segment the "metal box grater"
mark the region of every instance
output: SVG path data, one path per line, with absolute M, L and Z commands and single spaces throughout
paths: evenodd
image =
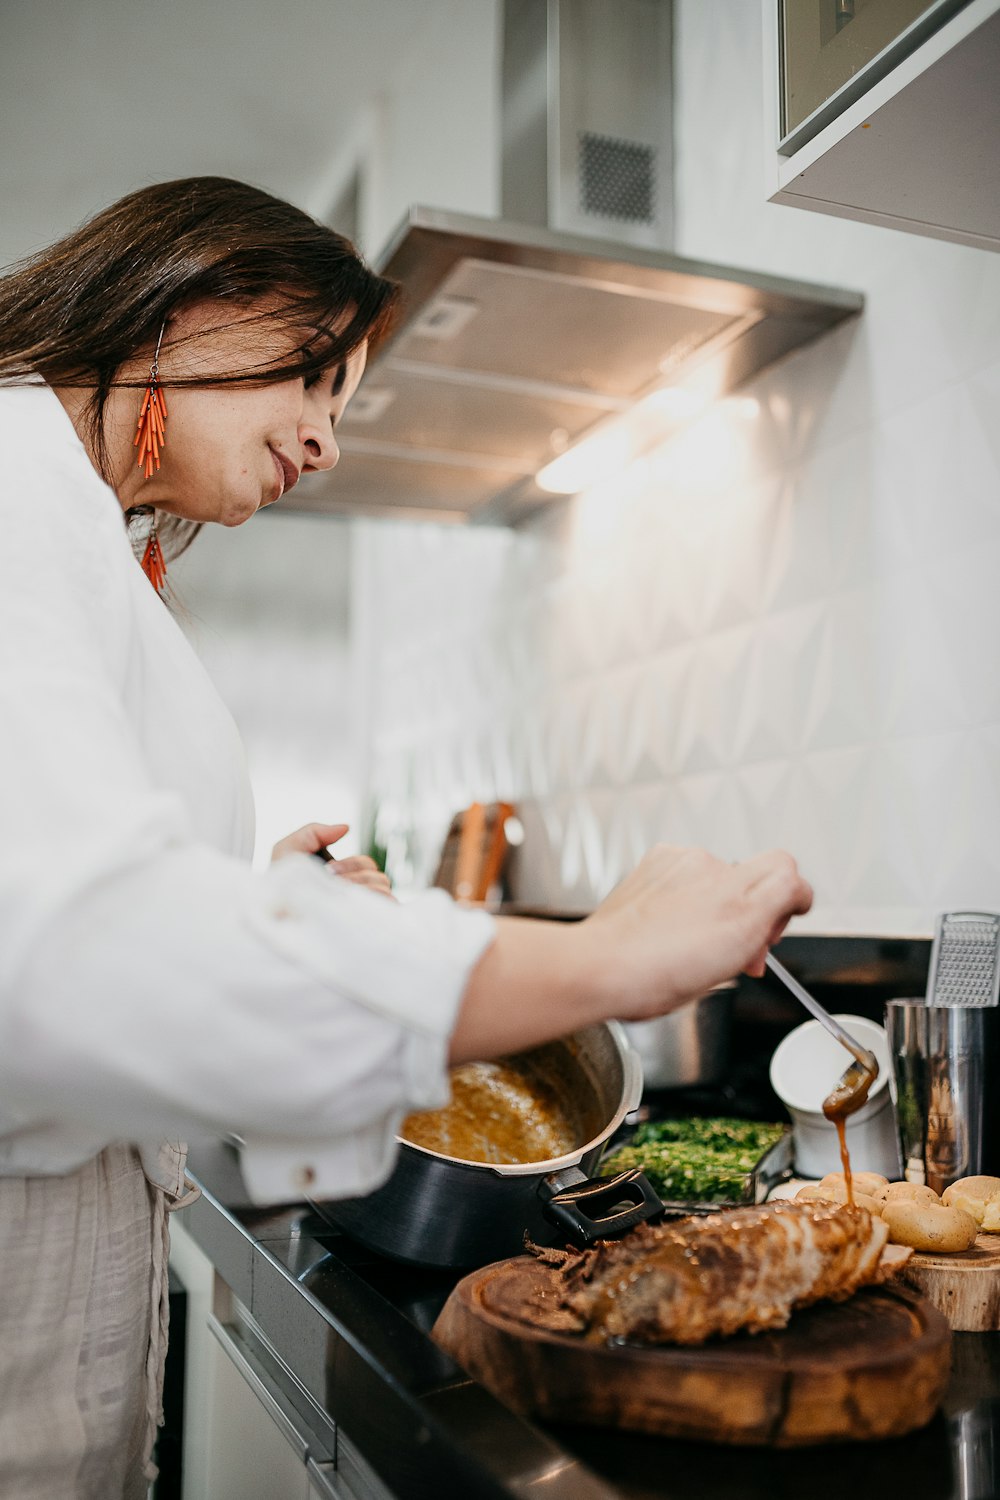
M 997 1007 L 1000 994 L 1000 915 L 982 912 L 943 913 L 939 919 L 930 958 L 926 1002 L 928 1006 L 974 1008 Z

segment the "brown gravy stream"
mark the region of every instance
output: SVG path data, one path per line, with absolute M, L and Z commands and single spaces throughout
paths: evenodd
M 399 1133 L 405 1141 L 460 1160 L 496 1164 L 517 1164 L 548 1160 L 568 1154 L 599 1133 L 602 1123 L 596 1094 L 582 1067 L 545 1046 L 510 1058 L 463 1065 L 451 1071 L 451 1101 L 442 1109 L 412 1114 L 405 1119 Z
M 823 1115 L 834 1123 L 838 1134 L 839 1151 L 843 1169 L 848 1205 L 854 1206 L 853 1185 L 846 1134 L 846 1118 L 864 1105 L 877 1073 L 877 1064 L 874 1071 L 855 1060 L 823 1104 Z
M 846 1137 L 846 1120 L 845 1116 L 838 1116 L 834 1121 L 837 1132 L 840 1155 L 844 1174 L 848 1206 L 854 1206 L 853 1183 L 850 1164 L 850 1160 Z

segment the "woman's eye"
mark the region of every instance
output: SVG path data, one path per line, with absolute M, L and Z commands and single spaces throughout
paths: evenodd
M 304 377 L 304 385 L 306 390 L 311 390 L 323 387 L 328 389 L 332 388 L 334 373 L 329 367 Z

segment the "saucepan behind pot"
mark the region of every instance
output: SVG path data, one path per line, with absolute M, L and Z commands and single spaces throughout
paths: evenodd
M 522 1252 L 525 1233 L 542 1245 L 573 1238 L 582 1243 L 618 1234 L 663 1210 L 658 1197 L 639 1172 L 624 1173 L 609 1182 L 588 1180 L 607 1142 L 642 1095 L 642 1073 L 639 1059 L 618 1022 L 591 1026 L 531 1054 L 535 1065 L 543 1052 L 549 1053 L 551 1087 L 572 1093 L 565 1114 L 584 1136 L 560 1155 L 543 1160 L 512 1162 L 472 1161 L 414 1144 L 400 1135 L 397 1162 L 389 1181 L 366 1197 L 313 1205 L 322 1216 L 378 1252 L 409 1263 L 445 1267 L 471 1267 Z
M 640 1054 L 646 1088 L 680 1088 L 716 1083 L 726 1075 L 729 1062 L 734 997 L 738 987 L 735 980 L 719 986 L 677 1009 L 651 1020 L 627 1024 L 626 1031 L 630 1041 Z

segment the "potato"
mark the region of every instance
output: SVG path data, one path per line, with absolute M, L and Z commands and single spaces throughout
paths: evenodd
M 893 1243 L 909 1246 L 918 1251 L 945 1253 L 957 1253 L 971 1248 L 975 1242 L 978 1230 L 975 1219 L 962 1209 L 921 1201 L 898 1199 L 884 1203 L 882 1217 L 888 1226 L 890 1239 Z
M 875 1197 L 882 1207 L 889 1203 L 901 1201 L 910 1201 L 924 1203 L 933 1206 L 941 1206 L 941 1198 L 927 1185 L 907 1182 L 891 1182 L 875 1193 Z
M 821 1184 L 817 1182 L 807 1184 L 798 1190 L 794 1197 L 799 1201 L 815 1201 L 836 1202 L 836 1198 L 832 1196 L 836 1191 L 833 1187 L 823 1188 Z
M 842 1180 L 825 1187 L 822 1183 L 806 1185 L 795 1194 L 798 1201 L 814 1201 L 843 1205 L 847 1203 L 846 1184 Z M 880 1217 L 880 1208 L 876 1200 L 870 1195 L 855 1191 L 854 1196 L 855 1205 L 865 1209 L 874 1217 Z
M 874 1197 L 888 1185 L 888 1179 L 882 1175 L 874 1172 L 864 1171 L 852 1172 L 852 1182 L 855 1191 Z M 845 1176 L 843 1172 L 833 1172 L 826 1175 L 820 1182 L 820 1187 L 845 1186 Z
M 943 1202 L 948 1206 L 960 1208 L 971 1214 L 980 1230 L 996 1233 L 1000 1231 L 1000 1177 L 979 1175 L 960 1179 L 948 1187 L 942 1195 Z

